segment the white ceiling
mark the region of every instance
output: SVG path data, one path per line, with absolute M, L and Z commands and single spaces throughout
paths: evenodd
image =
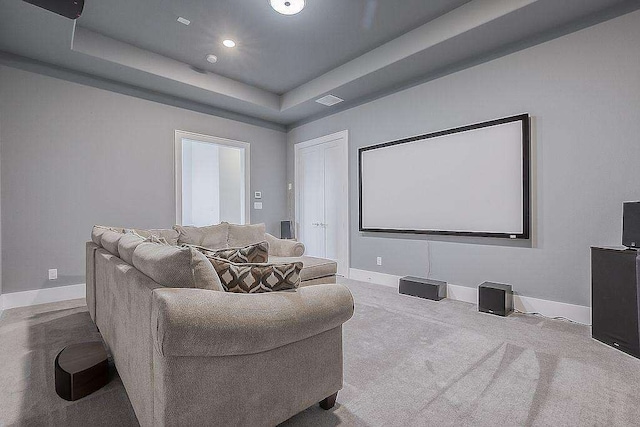
M 0 4 L 0 15 L 3 19 L 0 35 L 0 61 L 25 68 L 46 67 L 89 80 L 88 76 L 99 79 L 103 86 L 117 84 L 148 97 L 155 93 L 191 108 L 221 112 L 238 119 L 255 120 L 260 124 L 292 125 L 341 110 L 381 95 L 575 30 L 639 8 L 640 2 L 628 0 L 435 0 L 307 0 L 307 7 L 298 15 L 284 16 L 272 11 L 267 1 L 199 0 L 172 1 L 166 0 L 87 0 L 82 17 L 75 22 L 18 0 L 3 0 Z M 345 103 L 327 107 L 313 101 L 330 93 L 345 99 Z M 219 44 L 225 38 L 233 38 L 239 45 L 231 50 Z M 205 55 L 215 53 L 220 60 L 215 64 L 206 63 Z M 175 21 L 179 15 L 191 20 L 191 25 L 185 26 Z

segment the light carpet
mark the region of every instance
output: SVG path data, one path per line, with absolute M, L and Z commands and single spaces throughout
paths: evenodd
M 530 315 L 515 314 L 505 318 L 479 313 L 474 305 L 450 300 L 436 302 L 397 294 L 395 289 L 367 283 L 343 280 L 353 293 L 356 304 L 355 316 L 344 326 L 344 387 L 333 410 L 326 411 L 314 406 L 288 420 L 282 426 L 489 426 L 502 425 L 535 426 L 629 426 L 640 423 L 640 361 L 592 340 L 589 327 Z M 117 425 L 121 427 L 138 424 L 117 373 L 105 388 L 77 402 L 66 402 L 55 394 L 53 380 L 53 360 L 60 349 L 71 343 L 100 339 L 81 299 L 5 311 L 0 323 L 0 425 L 84 426 Z

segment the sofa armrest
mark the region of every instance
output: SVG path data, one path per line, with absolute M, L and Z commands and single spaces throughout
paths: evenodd
M 303 243 L 294 240 L 282 239 L 276 237 L 268 233 L 265 233 L 266 239 L 269 244 L 269 251 L 270 255 L 286 257 L 298 257 L 303 255 L 305 251 L 305 247 Z
M 153 290 L 152 332 L 155 348 L 162 356 L 226 356 L 259 353 L 305 339 L 340 326 L 353 315 L 353 299 L 349 290 L 341 285 L 319 285 L 290 291 L 255 294 L 241 294 L 199 289 L 183 289 L 167 288 Z

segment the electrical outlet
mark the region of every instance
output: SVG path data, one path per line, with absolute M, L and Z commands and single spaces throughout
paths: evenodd
M 376 260 L 377 265 L 380 266 L 382 265 L 382 257 L 377 257 Z
M 50 269 L 49 268 L 48 273 L 49 280 L 56 280 L 57 278 L 57 269 Z

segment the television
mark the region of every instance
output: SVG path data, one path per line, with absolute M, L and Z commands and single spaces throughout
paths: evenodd
M 359 230 L 365 232 L 408 233 L 526 239 L 530 238 L 530 121 L 527 113 L 359 148 L 358 156 L 359 178 Z

